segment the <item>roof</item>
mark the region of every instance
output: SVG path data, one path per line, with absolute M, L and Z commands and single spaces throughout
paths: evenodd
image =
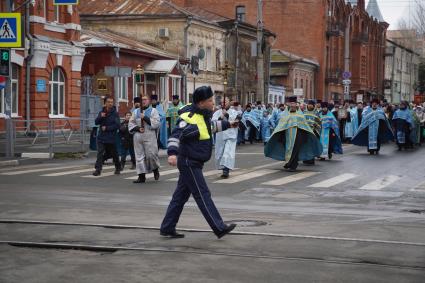
M 153 16 L 168 15 L 183 16 L 187 15 L 183 11 L 167 1 L 163 0 L 86 0 L 79 3 L 79 11 L 81 15 L 132 15 Z
M 231 19 L 217 14 L 213 12 L 209 11 L 199 7 L 184 7 L 184 11 L 185 10 L 195 16 L 199 17 L 199 18 L 210 22 L 214 22 L 216 23 L 224 21 L 231 20 Z
M 383 17 L 377 2 L 376 0 L 369 0 L 369 2 L 366 10 L 368 14 L 372 17 L 376 19 L 380 22 L 385 22 L 385 21 Z
M 300 62 L 312 65 L 319 67 L 319 62 L 318 62 L 314 60 L 304 58 L 293 53 L 278 49 L 273 49 L 271 52 L 271 63 L 279 63 Z
M 145 73 L 170 73 L 175 68 L 177 64 L 177 60 L 155 60 L 150 62 L 144 66 Z
M 161 57 L 170 59 L 178 56 L 163 50 L 141 42 L 136 40 L 116 33 L 109 30 L 105 29 L 98 31 L 87 30 L 83 29 L 81 32 L 80 42 L 86 47 L 119 47 L 125 49 L 142 52 L 148 54 L 152 55 L 152 57 Z

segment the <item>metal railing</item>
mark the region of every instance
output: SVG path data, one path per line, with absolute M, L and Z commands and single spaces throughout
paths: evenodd
M 12 134 L 5 131 L 0 132 L 0 152 L 4 153 L 7 144 L 12 144 L 12 157 L 16 153 L 30 152 L 34 153 L 39 152 L 48 152 L 51 159 L 55 152 L 87 152 L 90 139 L 91 128 L 88 128 L 88 120 L 77 118 L 57 118 L 53 119 L 47 119 L 27 120 L 11 119 L 11 128 Z

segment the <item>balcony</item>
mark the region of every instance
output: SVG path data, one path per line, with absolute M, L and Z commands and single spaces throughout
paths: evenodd
M 332 83 L 332 84 L 336 84 L 340 83 L 341 79 L 341 75 L 342 73 L 340 69 L 328 69 L 326 73 L 326 77 L 325 82 L 329 84 Z
M 364 32 L 357 34 L 353 37 L 353 42 L 363 43 L 367 43 L 369 39 L 369 37 L 368 33 Z
M 329 23 L 327 29 L 326 33 L 327 37 L 337 37 L 344 36 L 344 28 L 342 24 L 340 23 Z

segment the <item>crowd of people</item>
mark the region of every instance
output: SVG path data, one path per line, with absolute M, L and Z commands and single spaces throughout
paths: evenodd
M 172 166 L 177 166 L 179 171 L 179 180 L 160 229 L 160 235 L 173 238 L 181 238 L 185 236 L 176 232 L 176 226 L 184 206 L 191 194 L 218 239 L 232 231 L 236 225 L 224 223 L 213 201 L 202 172 L 204 164 L 211 158 L 213 147 L 216 170 L 222 170 L 221 178 L 228 178 L 235 166 L 236 158 L 236 147 L 243 144 L 264 143 L 264 156 L 285 162 L 284 168 L 291 172 L 296 171 L 300 160 L 306 165 L 314 165 L 317 160 L 332 159 L 333 154 L 343 154 L 343 142 L 366 147 L 371 155 L 379 154 L 382 143 L 395 141 L 400 151 L 412 149 L 416 146 L 420 145 L 425 135 L 424 125 L 425 119 L 424 105 L 416 105 L 403 101 L 397 105 L 374 99 L 367 103 L 350 101 L 340 103 L 310 100 L 300 103 L 296 97 L 288 97 L 286 103 L 277 105 L 268 104 L 264 105 L 261 101 L 243 106 L 226 98 L 215 108 L 213 93 L 210 87 L 200 87 L 194 91 L 191 104 L 183 105 L 177 96 L 173 96 L 173 102 L 165 111 L 155 95 L 134 98 L 134 109 L 126 113 L 122 123 L 115 108 L 113 98 L 105 97 L 104 106 L 96 118 L 97 158 L 93 175 L 97 176 L 101 175 L 102 167 L 107 158 L 112 158 L 115 166 L 115 174 L 119 174 L 125 167 L 127 156 L 130 155 L 132 169 L 136 169 L 138 177 L 133 183 L 146 183 L 146 174 L 153 173 L 155 181 L 160 179 L 159 149 L 167 149 L 168 163 Z

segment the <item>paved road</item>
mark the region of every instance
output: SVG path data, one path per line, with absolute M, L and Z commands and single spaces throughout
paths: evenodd
M 162 159 L 161 178 L 158 183 L 151 177 L 145 185 L 132 184 L 135 172 L 127 170 L 119 176 L 114 176 L 112 166 L 106 167 L 101 177 L 91 177 L 93 160 L 61 161 L 23 167 L 0 169 L 0 222 L 0 261 L 5 263 L 0 267 L 0 282 L 175 282 L 394 282 L 425 282 L 425 170 L 423 165 L 424 147 L 410 152 L 397 152 L 392 144 L 385 146 L 380 156 L 369 156 L 362 147 L 346 146 L 344 155 L 311 167 L 300 166 L 298 172 L 290 173 L 283 170 L 283 164 L 263 157 L 261 145 L 248 145 L 237 148 L 237 168 L 228 180 L 222 180 L 210 161 L 204 171 L 215 200 L 225 220 L 239 222 L 234 234 L 219 240 L 211 233 L 193 201 L 187 204 L 178 227 L 186 232 L 186 238 L 181 240 L 166 240 L 159 237 L 157 230 L 176 184 L 177 172 Z M 33 243 L 46 243 L 60 249 L 34 248 Z M 18 247 L 5 244 L 12 241 L 22 246 Z M 79 250 L 67 250 L 71 246 L 79 246 Z

